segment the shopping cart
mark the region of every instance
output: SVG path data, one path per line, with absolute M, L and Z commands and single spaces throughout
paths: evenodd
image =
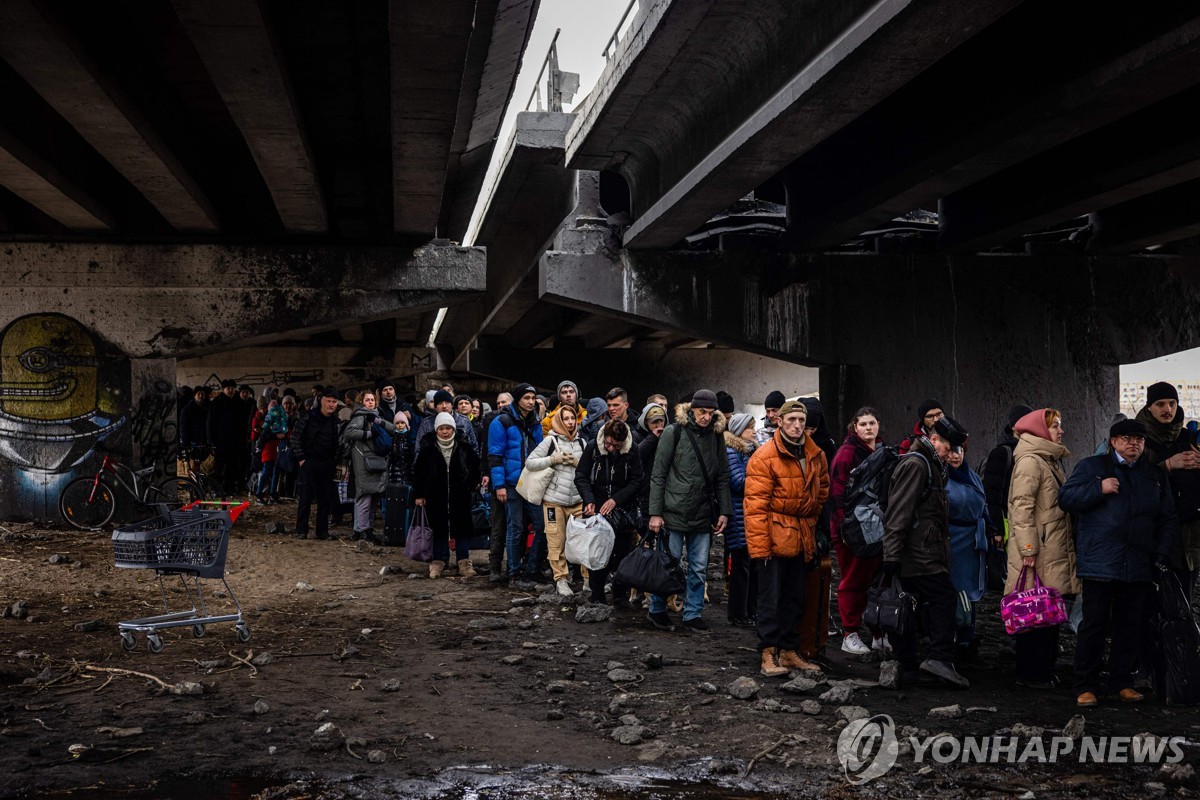
M 195 638 L 203 637 L 209 624 L 235 622 L 237 639 L 243 643 L 250 640 L 250 631 L 243 618 L 241 607 L 224 577 L 229 536 L 233 523 L 250 504 L 213 501 L 197 501 L 176 509 L 161 504 L 156 506 L 158 513 L 156 517 L 115 530 L 112 537 L 115 565 L 119 568 L 152 569 L 156 571 L 164 608 L 164 614 L 118 623 L 122 646 L 128 651 L 136 647 L 135 633 L 146 633 L 148 649 L 154 654 L 162 651 L 164 643 L 158 631 L 168 628 L 191 626 Z M 220 579 L 238 611 L 234 614 L 209 615 L 205 607 L 200 579 Z M 193 608 L 185 611 L 171 612 L 163 580 L 166 575 L 178 575 Z

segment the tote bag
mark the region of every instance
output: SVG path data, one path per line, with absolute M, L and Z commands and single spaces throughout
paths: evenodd
M 433 532 L 428 522 L 427 513 L 424 506 L 417 506 L 413 519 L 408 531 L 404 553 L 406 557 L 419 562 L 430 562 L 433 558 Z

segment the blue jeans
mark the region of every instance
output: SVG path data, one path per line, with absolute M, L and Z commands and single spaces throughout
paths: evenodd
M 506 547 L 509 577 L 514 578 L 522 573 L 531 578 L 536 575 L 540 555 L 545 549 L 544 521 L 541 506 L 530 503 L 523 498 L 513 489 L 508 489 L 508 498 L 505 504 L 505 510 L 507 523 L 506 538 Z M 524 564 L 522 560 L 522 548 L 526 535 L 526 527 L 529 522 L 533 522 L 535 533 L 534 544 L 525 555 Z
M 256 494 L 261 497 L 269 486 L 270 496 L 275 496 L 277 493 L 279 477 L 279 471 L 277 468 L 277 461 L 273 460 L 262 463 L 258 481 Z
M 659 547 L 665 537 L 668 550 L 674 558 L 679 559 L 683 556 L 686 546 L 687 566 L 686 588 L 682 618 L 686 620 L 700 618 L 703 610 L 707 568 L 711 538 L 711 531 L 694 531 L 688 532 L 668 531 L 664 528 L 660 534 Z M 666 611 L 666 599 L 658 595 L 650 595 L 649 613 L 662 613 Z

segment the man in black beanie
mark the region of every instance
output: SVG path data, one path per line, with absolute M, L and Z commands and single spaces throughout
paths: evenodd
M 772 439 L 781 419 L 779 412 L 786 399 L 781 391 L 776 390 L 769 393 L 764 400 L 765 415 L 756 431 L 755 435 L 757 446 L 761 446 Z
M 1151 463 L 1163 466 L 1168 472 L 1169 483 L 1174 497 L 1180 525 L 1171 554 L 1171 564 L 1184 589 L 1186 596 L 1190 597 L 1200 568 L 1200 453 L 1196 450 L 1194 435 L 1184 427 L 1186 415 L 1180 404 L 1177 388 L 1168 382 L 1158 382 L 1147 387 L 1146 405 L 1135 418 L 1146 428 L 1145 456 Z
M 892 474 L 884 526 L 882 571 L 887 582 L 899 576 L 904 590 L 917 598 L 919 614 L 929 639 L 926 659 L 918 664 L 916 625 L 901 635 L 888 635 L 895 656 L 909 676 L 919 670 L 956 687 L 969 688 L 969 682 L 957 672 L 953 664 L 956 635 L 955 615 L 957 598 L 949 573 L 950 546 L 946 494 L 946 463 L 952 451 L 961 448 L 967 441 L 967 432 L 953 420 L 943 416 L 934 423 L 928 436 L 922 435 L 915 440 L 910 453 L 901 457 Z
M 727 420 L 734 414 L 736 407 L 734 399 L 731 395 L 724 391 L 717 391 L 716 394 L 718 410 L 725 416 Z
M 945 417 L 944 406 L 941 402 L 935 399 L 930 398 L 925 400 L 918 406 L 917 413 L 918 419 L 911 434 L 899 444 L 899 454 L 903 455 L 911 449 L 916 440 L 923 436 L 928 436 L 933 432 L 933 427 L 937 420 Z

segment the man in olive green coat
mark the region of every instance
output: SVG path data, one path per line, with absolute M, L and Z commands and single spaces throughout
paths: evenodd
M 650 479 L 649 528 L 652 533 L 664 537 L 671 556 L 681 558 L 686 548 L 688 571 L 682 624 L 689 629 L 702 632 L 710 629 L 702 618 L 708 560 L 711 536 L 722 532 L 733 513 L 728 464 L 724 442 L 725 418 L 717 409 L 716 394 L 707 389 L 695 392 L 691 404 L 682 404 L 676 408 L 676 423 L 662 433 Z M 654 627 L 664 630 L 675 630 L 667 613 L 664 596 L 651 595 L 648 619 Z

